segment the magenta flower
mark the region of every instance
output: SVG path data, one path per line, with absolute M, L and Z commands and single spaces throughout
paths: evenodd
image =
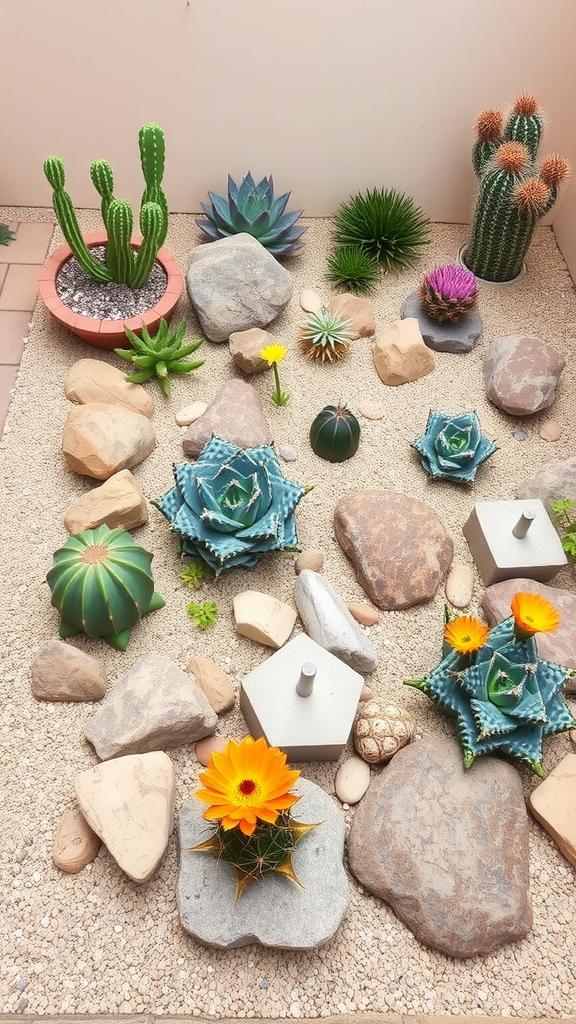
M 478 290 L 475 275 L 465 267 L 458 265 L 440 265 L 424 277 L 420 287 L 420 297 L 426 312 L 432 319 L 440 323 L 447 321 L 455 322 L 475 308 L 477 301 Z

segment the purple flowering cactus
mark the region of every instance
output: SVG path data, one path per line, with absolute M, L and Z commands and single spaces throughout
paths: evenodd
M 447 322 L 456 322 L 475 308 L 477 303 L 478 291 L 476 279 L 473 273 L 465 267 L 458 265 L 440 265 L 424 277 L 420 287 L 420 297 L 425 310 L 430 318 L 440 323 Z

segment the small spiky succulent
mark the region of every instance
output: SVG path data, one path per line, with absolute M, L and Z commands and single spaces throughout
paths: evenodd
M 352 321 L 344 318 L 336 311 L 332 312 L 324 305 L 317 313 L 313 314 L 299 330 L 298 341 L 299 348 L 308 359 L 323 362 L 332 362 L 340 360 L 348 353 L 352 336 Z
M 379 267 L 378 258 L 359 246 L 346 245 L 338 248 L 327 260 L 327 276 L 328 280 L 348 291 L 358 293 L 363 293 L 371 291 L 377 283 L 379 276 Z
M 9 226 L 5 224 L 0 224 L 0 244 L 7 245 L 14 240 L 16 236 Z
M 474 274 L 465 267 L 458 265 L 440 265 L 425 276 L 420 286 L 420 297 L 425 310 L 430 318 L 440 323 L 447 322 L 456 322 L 476 307 L 478 295 L 478 288 Z
M 334 235 L 336 243 L 341 246 L 359 246 L 372 255 L 388 270 L 394 267 L 405 268 L 411 265 L 419 255 L 420 248 L 429 242 L 429 220 L 421 209 L 416 206 L 411 198 L 394 190 L 373 189 L 353 196 L 339 206 L 334 219 Z
M 163 392 L 167 397 L 170 393 L 170 382 L 168 378 L 169 373 L 181 374 L 190 372 L 202 366 L 205 361 L 189 362 L 183 360 L 202 345 L 204 339 L 199 339 L 187 345 L 182 344 L 186 329 L 186 323 L 184 319 L 175 332 L 171 334 L 169 325 L 165 319 L 161 319 L 157 333 L 152 337 L 144 324 L 141 339 L 125 326 L 125 332 L 132 346 L 130 349 L 114 349 L 121 358 L 134 364 L 139 370 L 125 378 L 130 383 L 141 383 L 156 376 Z
M 210 238 L 214 240 L 244 232 L 251 234 L 275 257 L 286 257 L 297 253 L 304 245 L 298 240 L 307 228 L 295 225 L 303 211 L 284 212 L 290 193 L 285 193 L 275 199 L 272 176 L 263 178 L 257 185 L 249 171 L 239 185 L 228 175 L 228 199 L 209 191 L 210 205 L 200 203 L 207 219 L 196 220 L 197 225 Z

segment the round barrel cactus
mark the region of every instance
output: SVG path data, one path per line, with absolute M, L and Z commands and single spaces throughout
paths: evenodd
M 328 405 L 321 410 L 312 423 L 309 436 L 311 447 L 317 456 L 331 462 L 342 462 L 352 457 L 358 449 L 360 436 L 360 425 L 355 416 L 343 405 Z
M 67 637 L 82 632 L 93 638 L 103 637 L 111 645 L 121 650 L 126 650 L 132 628 L 145 613 L 164 607 L 164 600 L 155 592 L 151 568 L 152 554 L 136 543 L 127 531 L 102 525 L 95 529 L 89 529 L 68 537 L 66 543 L 54 553 L 52 567 L 46 576 L 52 595 L 52 605 L 58 609 L 61 617 L 60 636 Z

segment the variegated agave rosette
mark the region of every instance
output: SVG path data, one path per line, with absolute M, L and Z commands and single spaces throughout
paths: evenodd
M 537 594 L 517 593 L 511 603 L 513 616 L 491 629 L 472 616 L 457 616 L 448 622 L 445 631 L 442 661 L 423 679 L 405 681 L 424 692 L 444 712 L 455 719 L 458 735 L 464 751 L 464 766 L 469 768 L 478 757 L 485 754 L 501 755 L 525 764 L 539 776 L 543 776 L 542 743 L 545 737 L 573 728 L 576 722 L 562 695 L 562 688 L 570 672 L 556 663 L 539 658 L 534 635 L 538 632 L 553 631 L 558 628 L 560 616 L 550 603 Z
M 169 521 L 172 529 L 179 535 L 182 554 L 202 558 L 217 574 L 237 566 L 250 568 L 256 565 L 265 552 L 277 550 L 299 550 L 294 511 L 306 489 L 283 476 L 277 455 L 271 446 L 243 449 L 214 436 L 204 447 L 196 463 L 182 463 L 174 466 L 175 487 L 154 502 Z
M 440 478 L 459 483 L 470 483 L 474 481 L 477 469 L 485 460 L 497 450 L 495 444 L 482 434 L 477 414 L 472 410 L 453 417 L 436 411 L 430 411 L 426 427 L 425 433 L 414 441 L 412 445 L 420 455 L 423 469 L 433 478 Z

